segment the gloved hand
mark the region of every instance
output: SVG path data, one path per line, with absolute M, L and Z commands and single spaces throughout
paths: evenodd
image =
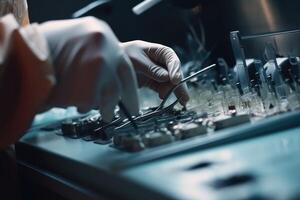
M 131 61 L 120 46 L 120 43 L 108 25 L 102 21 L 92 17 L 87 17 L 79 19 L 71 20 L 54 21 L 41 24 L 39 29 L 46 38 L 50 47 L 57 83 L 53 90 L 47 103 L 48 107 L 56 106 L 65 107 L 72 105 L 77 106 L 80 112 L 85 112 L 96 108 L 100 109 L 102 116 L 105 121 L 109 121 L 113 118 L 115 105 L 121 100 L 132 115 L 137 115 L 139 110 L 138 106 L 137 85 L 137 81 Z
M 159 93 L 159 97 L 163 99 L 171 88 L 175 85 L 179 83 L 182 78 L 181 66 L 180 61 L 175 52 L 171 48 L 158 44 L 141 41 L 132 41 L 130 42 L 122 43 L 121 45 L 130 58 L 132 62 L 136 72 L 139 85 L 141 87 L 145 86 L 150 88 Z M 187 88 L 185 84 L 178 87 L 175 91 L 175 94 L 181 104 L 185 105 L 189 99 Z
M 132 115 L 138 115 L 138 110 L 137 83 L 135 72 L 140 86 L 147 86 L 158 92 L 162 99 L 173 85 L 178 84 L 182 77 L 180 66 L 180 62 L 174 51 L 166 46 L 140 41 L 135 41 L 124 43 L 120 43 L 107 24 L 93 17 L 80 18 L 82 19 L 57 21 L 48 22 L 40 25 L 39 30 L 47 39 L 51 53 L 56 76 L 57 83 L 53 90 L 47 103 L 48 107 L 56 106 L 63 107 L 73 105 L 78 107 L 79 111 L 84 112 L 94 108 L 99 108 L 103 118 L 106 121 L 110 121 L 114 115 L 113 111 L 117 103 L 121 99 Z M 175 95 L 180 99 L 180 103 L 185 105 L 189 98 L 186 87 L 182 85 L 175 90 Z M 134 70 L 131 62 L 132 61 L 134 65 Z

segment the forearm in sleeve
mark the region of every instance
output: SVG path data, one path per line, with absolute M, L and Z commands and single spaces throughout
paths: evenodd
M 32 121 L 35 115 L 43 106 L 49 95 L 52 88 L 55 84 L 54 74 L 50 59 L 47 43 L 45 39 L 38 31 L 37 24 L 29 25 L 25 27 L 20 27 L 13 16 L 14 15 L 8 15 L 0 19 L 0 102 L 0 150 L 17 141 L 31 124 Z

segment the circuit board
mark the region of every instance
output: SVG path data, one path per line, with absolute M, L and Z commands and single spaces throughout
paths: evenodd
M 112 123 L 106 124 L 102 122 L 100 114 L 92 114 L 86 117 L 63 121 L 61 124 L 61 128 L 57 130 L 56 134 L 75 139 L 80 139 L 97 143 L 98 144 L 107 144 L 111 143 L 111 146 L 120 150 L 131 151 L 131 152 L 140 151 L 146 148 L 150 148 L 198 136 L 204 136 L 210 134 L 214 134 L 215 130 L 219 130 L 224 128 L 233 126 L 244 123 L 250 122 L 250 115 L 245 114 L 232 116 L 216 121 L 208 117 L 207 113 L 198 113 L 194 111 L 187 111 L 172 109 L 158 116 L 154 116 L 146 120 L 139 121 L 137 122 L 138 128 L 137 132 L 129 123 L 126 124 L 127 120 L 116 118 Z
M 248 94 L 248 97 L 238 95 L 234 96 L 234 90 L 228 84 L 223 86 L 219 86 L 220 90 L 214 93 L 210 91 L 201 91 L 201 99 L 204 105 L 197 102 L 197 106 L 193 106 L 195 99 L 188 105 L 188 110 L 176 108 L 171 105 L 159 112 L 155 112 L 156 108 L 150 108 L 144 109 L 136 122 L 138 127 L 137 131 L 128 120 L 123 118 L 119 115 L 110 123 L 106 123 L 102 121 L 101 116 L 98 112 L 82 117 L 73 119 L 69 119 L 62 122 L 60 128 L 56 130 L 56 134 L 66 137 L 88 141 L 101 145 L 110 144 L 110 147 L 123 151 L 135 152 L 195 137 L 204 137 L 209 135 L 216 134 L 220 130 L 246 123 L 254 123 L 264 118 L 297 109 L 300 104 L 290 104 L 280 107 L 276 99 L 272 102 L 264 101 L 254 93 Z M 227 96 L 231 95 L 232 101 Z M 211 99 L 202 100 L 206 97 Z M 200 109 L 205 106 L 206 110 Z M 197 93 L 193 92 L 194 96 Z M 224 99 L 228 100 L 226 103 Z

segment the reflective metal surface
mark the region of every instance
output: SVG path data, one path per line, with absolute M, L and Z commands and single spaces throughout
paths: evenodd
M 242 35 L 251 35 L 255 34 L 273 32 L 291 30 L 300 29 L 299 10 L 300 1 L 294 0 L 287 1 L 275 0 L 229 0 L 221 3 L 224 14 L 224 23 L 228 30 L 231 31 L 239 30 Z M 264 38 L 251 39 L 248 44 L 246 44 L 249 50 L 245 53 L 247 57 L 257 57 L 262 51 L 265 43 L 270 42 L 275 43 L 278 49 L 278 53 L 285 56 L 299 54 L 300 50 L 299 46 L 295 46 L 294 44 L 300 43 L 300 33 L 295 33 L 293 34 L 286 34 Z

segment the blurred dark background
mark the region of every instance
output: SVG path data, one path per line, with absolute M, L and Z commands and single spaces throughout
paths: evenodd
M 137 16 L 132 12 L 132 8 L 142 0 L 132 0 L 128 1 L 120 0 L 113 0 L 109 8 L 97 8 L 87 14 L 89 15 L 93 15 L 108 22 L 120 40 L 121 41 L 126 41 L 139 39 L 164 44 L 173 47 L 177 46 L 176 50 L 182 53 L 181 58 L 185 61 L 191 59 L 189 55 L 196 54 L 188 51 L 193 49 L 193 41 L 188 41 L 187 35 L 190 31 L 190 30 L 186 22 L 188 20 L 195 24 L 197 33 L 201 38 L 201 31 L 197 26 L 198 22 L 197 20 L 200 16 L 205 34 L 205 42 L 208 50 L 211 48 L 216 47 L 216 43 L 223 40 L 225 35 L 220 20 L 221 19 L 218 1 L 198 1 L 201 3 L 195 15 L 190 9 L 182 9 L 182 7 L 176 6 L 169 1 L 164 1 L 141 15 Z M 89 0 L 38 0 L 28 0 L 28 2 L 30 13 L 30 18 L 32 22 L 41 22 L 56 19 L 66 19 L 71 17 L 74 12 L 87 5 L 93 1 Z M 180 0 L 178 4 L 184 4 Z
M 121 41 L 126 41 L 138 39 L 165 44 L 174 48 L 180 56 L 184 63 L 192 59 L 200 60 L 202 64 L 213 61 L 219 57 L 223 57 L 233 66 L 234 60 L 231 51 L 229 39 L 229 32 L 235 30 L 240 30 L 243 35 L 250 35 L 260 33 L 289 30 L 300 29 L 300 18 L 298 12 L 300 1 L 296 0 L 285 1 L 279 0 L 228 0 L 224 1 L 220 0 L 166 0 L 139 16 L 137 16 L 132 12 L 132 8 L 142 0 L 113 0 L 106 6 L 97 8 L 86 14 L 95 16 L 108 22 L 120 40 Z M 28 0 L 31 22 L 41 22 L 56 19 L 65 19 L 70 18 L 74 12 L 94 1 L 88 0 Z M 297 44 L 300 44 L 299 36 L 292 35 L 288 35 L 281 38 L 276 38 L 277 45 L 281 54 L 295 54 L 300 55 L 300 49 Z M 264 46 L 265 40 L 249 41 L 249 49 L 246 53 L 248 57 L 259 57 Z M 185 4 L 191 1 L 197 2 L 197 6 L 187 9 Z

